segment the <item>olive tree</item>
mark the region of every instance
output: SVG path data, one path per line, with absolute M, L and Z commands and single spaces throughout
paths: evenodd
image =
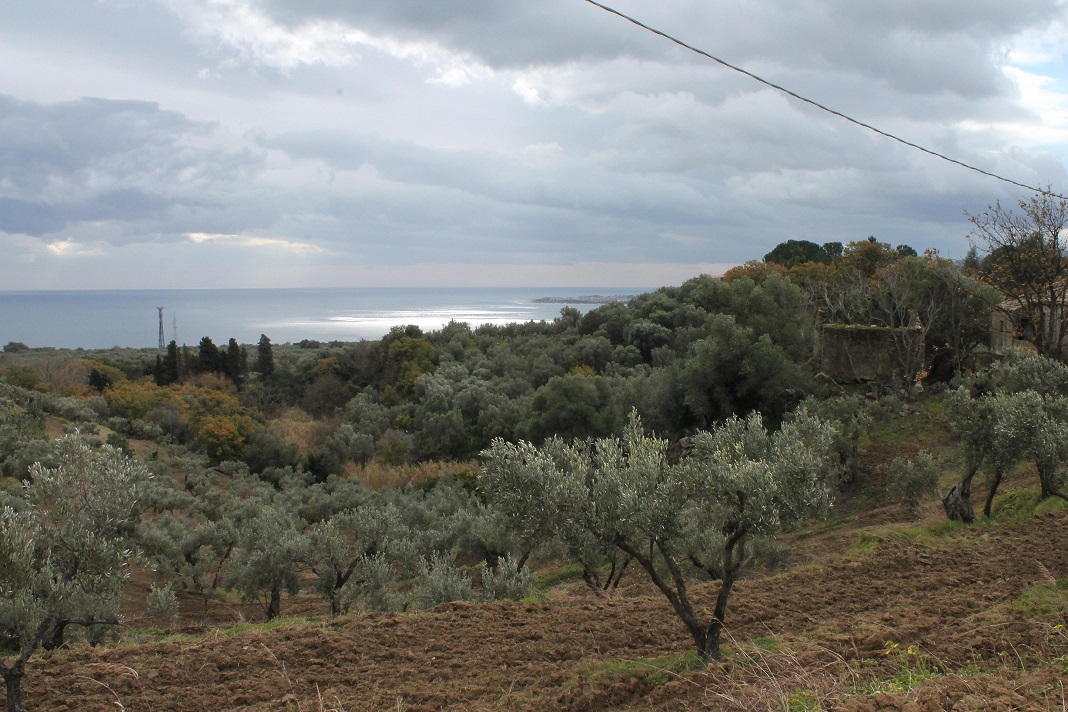
M 637 563 L 668 601 L 693 638 L 697 651 L 707 659 L 720 658 L 720 640 L 732 587 L 758 553 L 761 543 L 828 506 L 838 469 L 832 425 L 801 410 L 788 419 L 777 433 L 766 430 L 757 413 L 745 419 L 731 418 L 715 430 L 696 434 L 689 453 L 676 463 L 668 463 L 667 441 L 643 433 L 640 420 L 633 414 L 622 437 L 567 444 L 555 439 L 540 447 L 495 440 L 484 453 L 483 479 L 490 502 L 516 517 L 544 526 L 547 521 L 557 528 L 563 540 L 593 540 L 617 549 Z M 689 595 L 689 579 L 693 574 L 720 580 L 712 617 L 702 620 Z
M 46 642 L 60 640 L 69 625 L 95 626 L 119 623 L 119 596 L 127 579 L 126 568 L 131 555 L 129 542 L 140 511 L 144 484 L 150 476 L 146 468 L 108 445 L 93 451 L 76 432 L 56 441 L 56 467 L 33 464 L 21 500 L 0 510 L 0 633 L 18 653 L 0 659 L 0 674 L 5 679 L 8 712 L 21 711 L 21 684 L 27 660 Z
M 272 620 L 280 614 L 281 596 L 283 590 L 294 596 L 299 590 L 298 566 L 306 560 L 308 555 L 308 539 L 296 517 L 284 508 L 273 503 L 263 503 L 255 515 L 244 521 L 238 529 L 238 546 L 227 584 L 242 591 L 246 600 L 261 600 L 267 620 Z
M 317 589 L 328 602 L 331 617 L 346 613 L 354 600 L 361 594 L 377 595 L 384 584 L 382 573 L 384 565 L 388 575 L 385 553 L 392 540 L 401 536 L 402 532 L 397 523 L 399 513 L 394 505 L 379 506 L 372 504 L 342 511 L 314 525 L 309 535 L 311 569 L 317 578 Z
M 1068 367 L 1044 356 L 1018 359 L 1009 359 L 980 374 L 974 381 L 949 392 L 946 403 L 965 458 L 965 469 L 962 477 L 942 499 L 948 518 L 968 522 L 975 520 L 970 498 L 972 480 L 984 464 L 990 468 L 990 483 L 983 513 L 990 517 L 994 497 L 1004 475 L 1021 462 L 1033 461 L 1038 472 L 1043 500 L 1052 496 L 1068 499 L 1058 486 L 1061 467 L 1068 458 Z

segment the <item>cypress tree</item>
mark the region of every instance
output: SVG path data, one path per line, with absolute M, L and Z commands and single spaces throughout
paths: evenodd
M 270 340 L 266 335 L 261 334 L 257 347 L 256 372 L 259 373 L 261 380 L 266 380 L 270 379 L 274 372 L 274 364 L 273 353 Z

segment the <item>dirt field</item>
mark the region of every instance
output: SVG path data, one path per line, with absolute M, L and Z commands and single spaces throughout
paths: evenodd
M 610 601 L 600 601 L 573 583 L 556 587 L 538 603 L 452 604 L 411 614 L 362 614 L 320 623 L 296 622 L 192 633 L 139 644 L 129 642 L 48 653 L 30 661 L 23 695 L 29 710 L 347 710 L 738 710 L 1064 710 L 1068 695 L 1068 616 L 1064 578 L 1068 578 L 1068 512 L 1062 509 L 1020 524 L 978 528 L 922 544 L 883 528 L 862 540 L 857 531 L 842 531 L 803 548 L 802 562 L 781 575 L 741 582 L 731 600 L 727 662 L 694 671 L 689 638 L 662 598 L 631 573 L 631 586 Z M 320 615 L 321 601 L 284 601 L 283 612 Z M 255 614 L 255 608 L 215 609 L 216 622 Z M 908 692 L 896 690 L 894 683 L 925 677 L 937 673 Z M 130 601 L 143 600 L 143 591 L 131 590 Z M 712 588 L 697 589 L 706 604 Z M 148 623 L 134 614 L 132 628 Z

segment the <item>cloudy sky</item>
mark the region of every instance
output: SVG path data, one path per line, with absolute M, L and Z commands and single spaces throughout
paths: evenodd
M 0 4 L 0 289 L 408 285 L 659 286 L 756 258 L 786 238 L 846 242 L 867 237 L 961 257 L 967 249 L 967 217 L 995 200 L 1015 202 L 1027 192 L 922 154 L 816 110 L 666 41 L 582 0 L 22 0 Z M 1068 155 L 1068 9 L 1058 0 L 746 0 L 616 0 L 607 4 L 677 38 L 888 132 L 1025 184 L 1065 190 Z

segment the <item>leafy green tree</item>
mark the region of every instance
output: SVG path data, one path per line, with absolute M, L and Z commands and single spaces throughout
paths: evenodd
M 972 351 L 989 341 L 991 309 L 1001 300 L 1000 294 L 993 288 L 967 276 L 951 261 L 930 254 L 923 257 L 906 257 L 878 270 L 870 282 L 871 307 L 870 322 L 894 329 L 920 330 L 925 344 L 924 363 L 912 363 L 911 349 L 903 338 L 897 338 L 899 361 L 906 372 L 935 371 L 944 381 L 970 364 Z
M 643 434 L 639 418 L 633 416 L 622 438 L 602 438 L 590 444 L 550 441 L 539 448 L 523 442 L 513 445 L 497 439 L 485 452 L 483 477 L 489 502 L 511 516 L 556 528 L 565 541 L 591 540 L 617 549 L 637 562 L 666 598 L 691 635 L 699 653 L 707 659 L 720 658 L 720 638 L 732 587 L 759 552 L 761 542 L 827 507 L 838 478 L 833 426 L 802 411 L 786 422 L 779 432 L 768 433 L 757 414 L 743 421 L 734 417 L 717 430 L 695 435 L 693 452 L 676 466 L 667 462 L 667 441 Z M 721 580 L 712 619 L 702 620 L 688 595 L 687 570 Z
M 143 526 L 139 536 L 142 547 L 155 569 L 158 575 L 176 583 L 180 588 L 200 597 L 206 610 L 209 601 L 222 585 L 237 542 L 237 532 L 234 523 L 226 520 L 210 521 L 195 511 L 181 512 L 167 512 L 160 515 L 152 522 Z
M 475 597 L 473 585 L 455 566 L 452 555 L 436 552 L 420 561 L 415 583 L 415 601 L 425 608 L 454 601 L 474 601 Z
M 324 418 L 333 414 L 336 409 L 345 405 L 351 395 L 347 385 L 338 375 L 332 372 L 321 373 L 306 387 L 301 403 L 302 408 L 310 414 L 318 418 Z
M 497 563 L 496 567 L 483 569 L 481 577 L 484 600 L 521 600 L 531 594 L 536 578 L 536 574 L 509 556 Z
M 26 662 L 44 643 L 62 641 L 63 631 L 70 625 L 95 626 L 119 623 L 119 596 L 127 578 L 126 569 L 130 556 L 130 533 L 140 513 L 143 488 L 150 475 L 144 467 L 108 445 L 94 451 L 76 434 L 63 437 L 56 444 L 58 464 L 54 469 L 34 464 L 20 508 L 8 506 L 0 510 L 0 630 L 6 640 L 16 641 L 17 654 L 0 661 L 0 670 L 6 685 L 8 711 L 18 712 L 22 709 L 21 688 Z
M 49 389 L 46 383 L 42 378 L 38 370 L 29 365 L 13 364 L 3 371 L 3 378 L 9 384 L 16 387 L 28 390 L 44 391 Z
M 556 434 L 568 437 L 594 437 L 603 436 L 615 430 L 620 419 L 614 407 L 612 390 L 609 378 L 593 375 L 571 374 L 552 378 L 535 392 L 530 408 L 528 431 L 533 440 L 542 440 Z
M 239 494 L 244 494 L 241 481 L 230 480 L 224 487 L 217 469 L 208 469 L 207 457 L 186 455 L 172 459 L 173 476 L 154 478 L 149 494 L 149 505 L 159 513 L 156 517 L 143 519 L 137 533 L 140 548 L 151 564 L 158 578 L 202 599 L 206 611 L 209 601 L 223 584 L 237 544 L 239 523 L 251 515 L 251 508 L 240 499 Z
M 92 368 L 87 377 L 87 385 L 94 390 L 101 393 L 113 384 L 113 379 L 108 373 L 97 368 Z
M 382 374 L 385 385 L 392 385 L 402 396 L 411 396 L 419 379 L 423 374 L 433 372 L 435 365 L 436 348 L 422 336 L 422 332 L 416 327 L 394 327 L 382 340 L 382 345 L 385 351 Z
M 626 330 L 632 318 L 626 303 L 614 302 L 590 311 L 583 316 L 579 324 L 579 330 L 581 334 L 602 336 L 607 339 L 615 346 L 623 345 L 626 340 Z
M 259 474 L 270 468 L 282 468 L 294 466 L 298 463 L 298 447 L 294 444 L 286 443 L 278 433 L 267 427 L 261 427 L 253 431 L 248 438 L 245 451 L 241 458 L 248 466 L 253 473 Z
M 840 263 L 841 268 L 856 271 L 865 278 L 870 278 L 881 268 L 889 266 L 902 257 L 916 254 L 912 248 L 903 245 L 896 248 L 887 243 L 880 242 L 873 236 L 869 236 L 866 240 L 855 241 L 848 243 L 845 248 Z
M 914 459 L 897 457 L 887 466 L 883 467 L 887 480 L 887 488 L 892 496 L 899 500 L 906 511 L 913 518 L 918 517 L 921 504 L 925 497 L 937 493 L 939 482 L 939 473 L 936 461 L 930 453 L 925 451 L 918 454 Z
M 672 338 L 672 331 L 666 327 L 648 320 L 642 319 L 631 322 L 627 328 L 627 337 L 630 344 L 638 348 L 641 353 L 643 362 L 650 362 L 652 352 L 659 347 L 670 345 Z
M 833 256 L 823 247 L 807 240 L 795 240 L 791 239 L 779 244 L 763 257 L 763 261 L 781 265 L 787 268 L 809 262 L 829 264 Z M 840 243 L 837 250 L 841 251 Z
M 795 363 L 767 335 L 756 338 L 750 329 L 739 326 L 731 316 L 716 314 L 709 318 L 708 337 L 694 344 L 679 366 L 678 383 L 684 405 L 691 415 L 691 422 L 699 427 L 706 427 L 734 415 L 742 415 L 757 409 L 775 420 L 813 391 L 813 383 L 805 368 Z

